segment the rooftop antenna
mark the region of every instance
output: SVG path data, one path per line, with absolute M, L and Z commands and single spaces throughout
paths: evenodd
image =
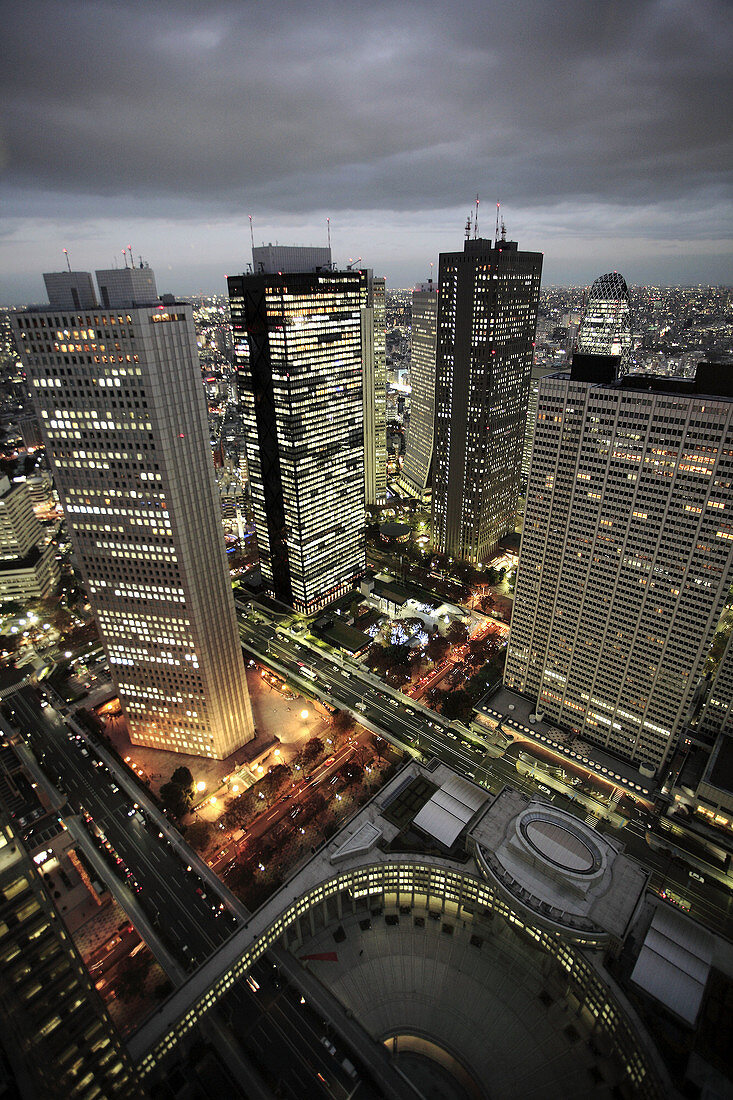
M 471 222 L 472 214 L 470 211 L 466 221 L 464 232 L 465 236 L 465 240 L 469 240 L 471 232 Z
M 134 269 L 134 261 L 131 243 L 129 246 L 128 244 L 128 249 L 130 256 L 130 267 Z
M 506 241 L 506 229 L 505 224 L 503 218 L 501 220 L 501 240 L 504 244 Z
M 474 226 L 474 239 L 476 239 L 478 232 L 479 210 L 479 196 L 477 192 L 476 199 L 475 209 Z
M 500 208 L 500 202 L 501 201 L 497 200 L 496 207 L 496 217 L 495 240 L 495 244 L 499 239 L 499 230 Z
M 251 238 L 251 245 L 253 252 L 255 247 L 254 243 L 253 226 L 253 220 L 252 215 L 249 215 L 250 234 Z
M 432 283 L 433 279 L 433 274 L 434 262 L 430 261 L 430 273 L 429 282 Z
M 71 272 L 70 259 L 68 249 L 64 248 L 63 251 L 66 257 L 67 268 L 70 274 Z
M 327 230 L 328 248 L 330 254 L 331 248 L 331 236 L 330 217 L 327 217 L 326 222 L 327 220 Z
M 122 250 L 122 256 L 123 254 L 125 268 L 127 269 L 128 265 L 127 264 L 127 251 L 124 247 Z

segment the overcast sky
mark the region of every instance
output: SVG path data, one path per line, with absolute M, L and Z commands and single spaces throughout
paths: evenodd
M 633 283 L 733 283 L 731 195 L 733 8 L 729 0 L 468 0 L 379 3 L 250 0 L 0 0 L 4 54 L 0 74 L 0 303 L 44 300 L 40 272 L 63 268 L 65 246 L 78 270 L 111 266 L 128 243 L 156 269 L 159 290 L 224 292 L 226 275 L 244 270 L 251 258 L 248 214 L 254 217 L 255 242 L 326 244 L 326 217 L 330 215 L 335 259 L 341 263 L 356 255 L 398 287 L 426 278 L 440 251 L 461 249 L 466 215 L 479 192 L 482 235 L 493 236 L 496 200 L 500 198 L 509 236 L 528 249 L 545 252 L 543 283 L 587 283 L 600 273 L 617 268 Z

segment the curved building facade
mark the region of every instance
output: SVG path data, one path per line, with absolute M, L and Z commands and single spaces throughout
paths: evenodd
M 621 358 L 620 370 L 623 374 L 627 368 L 632 343 L 631 336 L 629 294 L 626 281 L 620 273 L 612 272 L 601 275 L 592 283 L 578 333 L 577 350 L 586 354 L 617 355 Z

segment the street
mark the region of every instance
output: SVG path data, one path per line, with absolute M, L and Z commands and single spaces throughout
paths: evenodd
M 533 797 L 539 795 L 537 783 L 530 777 L 518 774 L 514 759 L 488 756 L 485 750 L 489 743 L 474 733 L 469 740 L 457 727 L 404 694 L 391 689 L 363 666 L 314 643 L 307 644 L 302 637 L 292 638 L 267 621 L 264 609 L 257 607 L 257 622 L 238 604 L 240 632 L 245 648 L 266 664 L 279 664 L 281 670 L 333 705 L 349 709 L 357 719 L 401 748 L 435 756 L 469 778 L 476 778 L 478 771 L 493 794 L 507 784 Z M 691 868 L 680 860 L 674 861 L 651 848 L 645 839 L 646 828 L 641 813 L 638 820 L 632 818 L 624 829 L 616 829 L 604 821 L 604 833 L 624 845 L 626 851 L 652 872 L 650 887 L 658 893 L 667 888 L 679 893 L 692 906 L 692 915 L 716 931 L 733 938 L 733 894 L 728 887 L 703 874 L 701 882 L 690 874 Z M 562 808 L 574 810 L 572 797 L 553 791 L 541 795 Z M 315 679 L 302 672 L 304 668 L 315 675 Z M 656 835 L 665 835 L 657 828 Z
M 129 883 L 137 882 L 141 888 L 136 896 L 167 948 L 188 968 L 203 961 L 229 937 L 235 926 L 235 920 L 227 910 L 219 908 L 220 900 L 199 878 L 158 834 L 158 829 L 129 814 L 133 808 L 129 795 L 116 784 L 94 754 L 94 750 L 74 734 L 51 707 L 42 708 L 34 690 L 25 688 L 3 704 L 4 713 L 30 746 L 44 771 L 66 796 L 75 815 L 87 813 L 123 862 L 115 867 L 118 878 L 125 884 L 124 868 L 130 871 Z M 98 847 L 104 851 L 95 832 Z

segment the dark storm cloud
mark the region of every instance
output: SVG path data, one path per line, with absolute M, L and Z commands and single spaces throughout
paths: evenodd
M 659 199 L 723 185 L 730 162 L 730 6 L 713 2 L 527 3 L 491 5 L 251 3 L 175 4 L 52 2 L 6 6 L 4 89 L 7 182 L 100 196 L 170 194 L 225 204 L 247 200 L 300 211 L 331 204 L 353 208 L 450 207 L 481 184 L 508 194 L 518 203 L 570 198 Z
M 6 214 L 11 220 L 43 217 L 88 224 L 92 217 L 218 219 L 242 210 L 295 223 L 317 211 L 414 212 L 467 208 L 477 188 L 490 205 L 497 194 L 521 211 L 555 208 L 572 219 L 573 206 L 607 210 L 609 231 L 623 208 L 649 212 L 643 228 L 653 237 L 673 209 L 695 210 L 680 235 L 721 236 L 720 212 L 730 192 L 731 7 L 717 0 L 623 0 L 619 2 L 399 3 L 184 2 L 36 0 L 2 5 L 4 42 L 0 155 Z

